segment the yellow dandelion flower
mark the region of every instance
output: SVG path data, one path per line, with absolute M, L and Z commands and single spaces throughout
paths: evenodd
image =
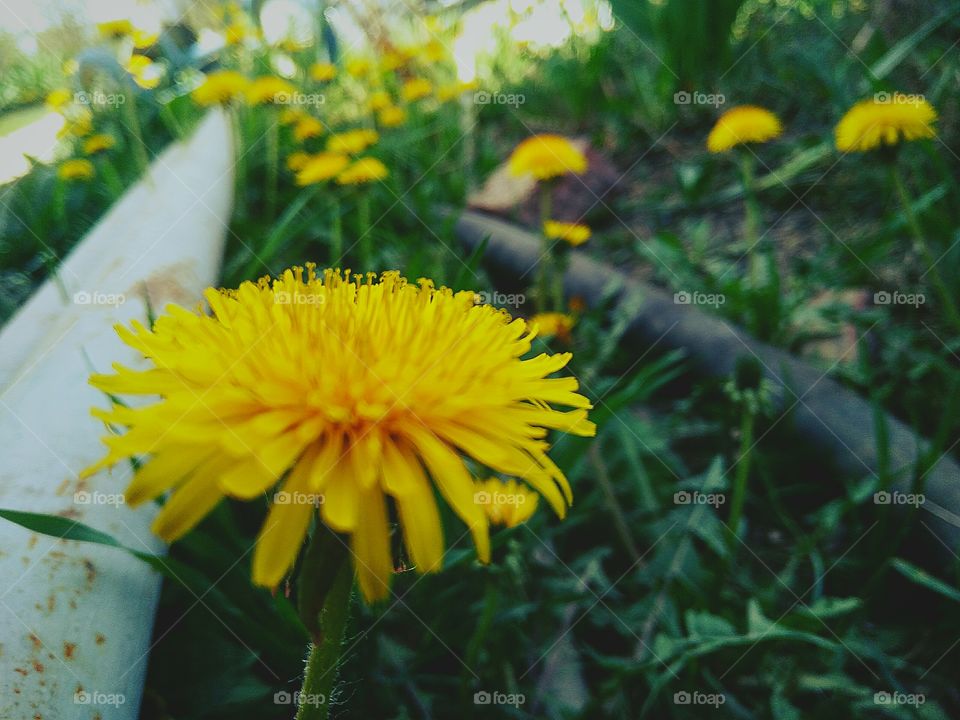
M 286 160 L 286 167 L 293 172 L 297 172 L 301 170 L 311 158 L 311 154 L 301 151 L 296 151 L 289 155 Z
M 381 90 L 372 93 L 368 99 L 367 104 L 370 110 L 376 112 L 392 105 L 392 100 L 389 93 Z
M 529 323 L 536 328 L 537 334 L 546 339 L 555 337 L 564 342 L 569 342 L 571 337 L 571 331 L 576 322 L 575 318 L 569 315 L 557 312 L 548 312 L 536 314 L 530 318 Z
M 353 77 L 358 78 L 362 78 L 371 73 L 372 65 L 369 60 L 362 58 L 352 58 L 346 62 L 345 67 L 346 72 Z
M 836 145 L 841 152 L 863 152 L 875 149 L 883 145 L 892 146 L 900 142 L 936 138 L 934 125 L 938 117 L 935 109 L 923 97 L 906 95 L 899 93 L 878 93 L 874 98 L 856 103 L 844 116 L 835 129 Z
M 470 81 L 468 82 L 458 82 L 442 86 L 437 89 L 436 94 L 437 99 L 441 102 L 448 102 L 456 99 L 465 93 L 476 91 L 479 86 L 476 81 Z
M 131 35 L 133 42 L 134 48 L 139 49 L 145 49 L 154 45 L 157 41 L 159 37 L 158 33 L 151 32 L 135 27 Z
M 389 173 L 388 169 L 380 160 L 370 157 L 365 157 L 357 160 L 339 174 L 336 178 L 336 182 L 341 185 L 354 185 L 365 184 L 383 179 L 387 177 Z
M 227 26 L 224 30 L 224 37 L 226 44 L 231 46 L 242 44 L 246 39 L 256 37 L 256 30 L 244 21 L 234 21 Z
M 227 70 L 220 70 L 208 74 L 201 85 L 192 91 L 191 96 L 196 103 L 203 106 L 207 106 L 226 103 L 241 95 L 245 92 L 249 82 L 245 76 L 237 71 Z
M 145 89 L 152 89 L 158 86 L 165 70 L 162 63 L 154 63 L 149 57 L 138 54 L 133 54 L 125 67 L 133 78 L 137 85 Z
M 296 123 L 306 115 L 304 111 L 298 108 L 289 107 L 283 109 L 278 116 L 278 123 L 282 126 L 288 126 Z
M 97 134 L 90 137 L 85 140 L 82 147 L 84 154 L 90 155 L 113 148 L 116 144 L 116 140 L 113 136 L 106 134 Z
M 474 499 L 475 486 L 464 459 L 532 486 L 562 518 L 573 496 L 565 476 L 548 456 L 547 429 L 591 437 L 597 431 L 586 415 L 590 405 L 573 377 L 549 377 L 569 364 L 570 353 L 526 358 L 533 335 L 525 323 L 487 305 L 474 305 L 474 293 L 435 289 L 427 279 L 410 285 L 395 271 L 360 279 L 328 270 L 319 278 L 310 267 L 289 269 L 278 279 L 244 283 L 236 290 L 206 290 L 212 316 L 170 305 L 149 330 L 138 322 L 117 329 L 123 341 L 146 356 L 153 367 L 138 371 L 114 364 L 115 374 L 91 376 L 91 384 L 106 394 L 160 396 L 155 402 L 137 407 L 118 403 L 92 413 L 110 426 L 127 427 L 125 433 L 105 436 L 107 455 L 81 475 L 136 457 L 143 460 L 124 496 L 134 506 L 172 491 L 151 527 L 168 542 L 188 532 L 226 496 L 253 500 L 278 488 L 253 553 L 253 581 L 275 588 L 294 564 L 313 517 L 349 537 L 360 589 L 369 602 L 387 596 L 392 573 L 390 498 L 406 548 L 420 573 L 440 570 L 444 552 L 443 532 L 433 486 L 471 531 L 480 560 L 490 561 L 488 517 Z M 563 413 L 550 405 L 574 408 Z
M 304 115 L 296 122 L 293 133 L 296 140 L 302 142 L 307 139 L 320 136 L 326 131 L 321 121 L 314 117 L 309 115 Z
M 399 49 L 391 49 L 383 53 L 380 62 L 380 66 L 384 71 L 391 72 L 395 71 L 406 65 L 410 61 L 411 57 L 406 51 Z
M 335 177 L 349 165 L 350 159 L 345 155 L 336 153 L 324 152 L 310 156 L 297 173 L 296 184 L 302 186 L 314 184 L 326 181 Z
M 275 76 L 262 76 L 252 80 L 246 89 L 246 98 L 248 103 L 252 105 L 289 102 L 296 90 L 293 84 L 282 78 Z
M 425 44 L 420 51 L 419 55 L 424 60 L 431 62 L 439 62 L 445 59 L 448 55 L 447 49 L 443 43 L 438 40 L 434 39 Z
M 118 19 L 97 24 L 98 31 L 103 38 L 116 39 L 131 35 L 134 31 L 134 27 L 129 19 Z
M 45 100 L 47 107 L 55 111 L 59 111 L 72 101 L 74 96 L 72 92 L 66 88 L 59 88 L 50 92 L 47 96 Z
M 414 102 L 432 94 L 433 90 L 433 84 L 428 80 L 424 78 L 413 78 L 406 81 L 401 88 L 401 97 L 407 102 Z
M 327 151 L 352 155 L 358 154 L 379 141 L 379 134 L 374 130 L 361 128 L 342 132 L 330 136 L 327 141 L 326 147 Z
M 325 62 L 317 62 L 310 66 L 309 72 L 312 79 L 317 82 L 327 82 L 332 80 L 336 77 L 337 71 L 336 66 L 331 63 Z
M 77 180 L 88 180 L 94 178 L 95 170 L 93 165 L 89 160 L 83 159 L 70 159 L 62 163 L 57 170 L 58 177 L 66 181 Z
M 527 521 L 536 511 L 539 495 L 527 487 L 518 483 L 514 480 L 503 481 L 495 478 L 475 482 L 474 502 L 482 507 L 491 524 L 512 528 Z
M 546 180 L 570 173 L 581 174 L 587 170 L 587 160 L 584 154 L 574 146 L 572 142 L 563 136 L 552 134 L 542 134 L 529 137 L 517 145 L 507 162 L 513 176 L 526 176 L 530 175 L 539 180 Z
M 565 241 L 574 247 L 580 246 L 589 240 L 591 236 L 591 230 L 587 225 L 549 220 L 544 223 L 543 230 L 546 237 L 552 240 L 561 240 Z
M 721 153 L 729 150 L 738 145 L 750 143 L 764 143 L 780 136 L 782 132 L 782 124 L 775 114 L 763 108 L 749 105 L 733 107 L 719 118 L 707 138 L 707 149 L 712 153 Z
M 57 133 L 58 137 L 84 137 L 88 135 L 92 132 L 92 114 L 87 108 L 83 108 L 73 113 L 71 117 Z
M 403 108 L 395 106 L 389 106 L 380 110 L 377 117 L 379 124 L 385 127 L 396 127 L 401 125 L 407 121 L 407 113 Z

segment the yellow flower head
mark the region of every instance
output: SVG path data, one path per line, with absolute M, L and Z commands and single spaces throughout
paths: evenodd
M 361 128 L 338 133 L 330 136 L 327 141 L 326 149 L 331 152 L 343 153 L 353 155 L 358 154 L 379 141 L 379 134 L 374 130 Z
M 220 70 L 208 74 L 201 85 L 192 91 L 191 96 L 196 103 L 203 106 L 207 106 L 226 103 L 241 95 L 246 91 L 249 81 L 243 74 L 230 70 Z
M 395 71 L 407 64 L 411 58 L 409 54 L 405 51 L 400 49 L 392 49 L 384 52 L 380 60 L 380 66 L 384 71 L 391 72 Z
M 303 115 L 296 123 L 293 134 L 295 139 L 300 142 L 313 137 L 318 137 L 324 133 L 325 129 L 323 123 L 315 117 L 308 115 Z
M 425 44 L 420 51 L 420 55 L 422 59 L 428 62 L 439 62 L 445 59 L 448 54 L 447 49 L 443 43 L 438 40 L 434 39 Z
M 51 109 L 55 111 L 59 111 L 72 101 L 74 95 L 68 88 L 60 88 L 52 91 L 46 96 L 46 105 Z
M 380 110 L 377 117 L 379 124 L 385 127 L 396 127 L 402 125 L 407 119 L 407 113 L 403 108 L 395 106 L 389 106 Z
M 545 498 L 562 518 L 573 497 L 564 474 L 548 457 L 547 429 L 589 437 L 596 432 L 586 413 L 591 406 L 574 377 L 549 377 L 569 363 L 570 353 L 526 358 L 533 335 L 524 322 L 490 306 L 474 304 L 474 293 L 435 289 L 427 279 L 413 286 L 394 271 L 363 279 L 328 270 L 319 278 L 310 266 L 285 271 L 279 279 L 244 283 L 236 290 L 206 290 L 211 316 L 170 305 L 149 330 L 138 322 L 117 329 L 123 341 L 143 354 L 153 366 L 143 371 L 114 365 L 115 374 L 91 376 L 90 384 L 110 396 L 135 395 L 160 398 L 138 408 L 119 403 L 92 413 L 110 426 L 125 426 L 126 433 L 106 435 L 107 455 L 82 475 L 134 458 L 144 459 L 124 496 L 134 506 L 172 491 L 153 523 L 153 531 L 169 542 L 184 535 L 226 496 L 249 500 L 269 495 L 274 499 L 253 553 L 253 582 L 275 588 L 295 562 L 313 517 L 350 538 L 360 590 L 370 602 L 387 596 L 393 569 L 390 504 L 395 509 L 405 547 L 420 573 L 440 570 L 445 549 L 434 486 L 472 533 L 480 560 L 490 561 L 487 513 L 474 500 L 475 486 L 464 459 L 524 482 Z M 574 408 L 563 413 L 550 404 Z
M 154 63 L 149 57 L 138 54 L 133 54 L 127 64 L 126 68 L 133 78 L 137 85 L 145 89 L 152 89 L 158 86 L 164 71 L 164 66 L 160 63 Z
M 304 117 L 306 114 L 302 109 L 291 107 L 287 107 L 281 111 L 278 117 L 278 123 L 282 126 L 286 126 L 294 124 Z
M 106 134 L 96 134 L 86 139 L 83 144 L 83 150 L 84 154 L 90 155 L 113 148 L 116 144 L 116 140 L 113 136 Z
M 370 110 L 376 112 L 392 105 L 392 100 L 389 93 L 381 90 L 373 92 L 368 99 L 367 103 Z
M 336 153 L 324 152 L 310 156 L 299 170 L 296 179 L 296 185 L 303 186 L 323 182 L 333 178 L 346 168 L 350 161 L 346 155 Z
M 473 81 L 453 83 L 439 87 L 436 92 L 437 99 L 441 102 L 448 102 L 456 99 L 465 93 L 475 91 L 479 86 L 476 80 Z
M 357 160 L 338 175 L 335 181 L 341 185 L 355 185 L 364 184 L 384 179 L 388 176 L 389 172 L 387 168 L 380 160 L 370 157 L 365 157 Z
M 252 105 L 271 103 L 288 103 L 297 89 L 285 79 L 275 76 L 263 76 L 253 79 L 246 89 L 246 98 L 248 103 Z
M 345 64 L 345 69 L 348 74 L 356 78 L 362 78 L 371 73 L 372 65 L 370 61 L 364 58 L 354 58 L 349 60 Z
M 243 20 L 237 20 L 229 24 L 224 31 L 224 36 L 226 44 L 231 46 L 241 44 L 248 38 L 255 38 L 257 34 L 255 28 L 250 24 Z
M 541 134 L 529 137 L 517 145 L 508 161 L 510 172 L 515 176 L 532 176 L 539 180 L 555 178 L 569 173 L 582 174 L 587 170 L 587 160 L 584 154 L 574 146 L 572 142 L 563 136 L 552 134 Z
M 546 339 L 555 337 L 564 342 L 570 342 L 571 331 L 575 323 L 575 318 L 569 315 L 557 312 L 547 312 L 533 315 L 529 320 L 529 324 L 535 327 L 539 335 Z
M 401 96 L 405 102 L 413 102 L 431 95 L 433 91 L 433 85 L 429 80 L 422 78 L 412 78 L 404 83 L 401 89 Z
M 527 521 L 535 512 L 540 497 L 537 493 L 511 479 L 505 482 L 495 478 L 475 482 L 474 502 L 482 507 L 491 525 L 500 525 L 511 528 Z
M 289 155 L 286 160 L 286 167 L 293 172 L 297 172 L 303 169 L 312 156 L 308 153 L 301 151 L 296 151 Z
M 561 240 L 565 241 L 574 247 L 581 245 L 588 241 L 591 236 L 591 231 L 589 227 L 583 224 L 562 222 L 559 221 L 549 220 L 544 223 L 543 231 L 546 237 L 552 240 Z
M 88 180 L 94 178 L 95 170 L 93 165 L 89 160 L 83 159 L 70 159 L 62 163 L 59 167 L 57 173 L 59 178 L 69 181 L 72 180 Z
M 116 39 L 130 35 L 134 32 L 134 28 L 129 19 L 119 19 L 97 24 L 98 31 L 103 38 Z
M 901 93 L 879 93 L 872 99 L 862 101 L 854 105 L 844 116 L 835 129 L 836 145 L 841 152 L 863 152 L 878 148 L 882 145 L 892 146 L 902 141 L 911 141 L 919 139 L 931 139 L 937 136 L 934 125 L 937 119 L 937 112 L 926 100 L 918 96 L 905 95 Z
M 317 82 L 327 82 L 332 80 L 336 77 L 337 71 L 336 66 L 330 63 L 324 62 L 319 62 L 312 65 L 309 70 L 311 78 Z
M 712 153 L 721 153 L 729 150 L 738 145 L 750 143 L 763 143 L 782 135 L 782 124 L 775 114 L 765 109 L 755 106 L 745 105 L 732 108 L 719 118 L 707 138 L 707 148 Z
M 159 33 L 154 33 L 138 28 L 134 28 L 131 36 L 133 40 L 134 47 L 137 49 L 145 49 L 150 47 L 156 43 L 159 37 Z
M 83 107 L 72 113 L 70 118 L 58 132 L 58 137 L 84 137 L 88 135 L 92 132 L 92 114 L 87 108 Z

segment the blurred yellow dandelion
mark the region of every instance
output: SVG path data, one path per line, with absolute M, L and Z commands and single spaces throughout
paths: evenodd
M 309 72 L 312 79 L 317 82 L 327 82 L 332 80 L 336 77 L 337 71 L 336 66 L 331 63 L 325 62 L 317 62 L 310 66 Z
M 116 144 L 116 140 L 113 136 L 106 134 L 97 134 L 91 136 L 84 141 L 82 148 L 84 154 L 90 155 L 113 148 Z
M 719 118 L 707 138 L 707 149 L 712 153 L 721 153 L 729 150 L 736 146 L 751 143 L 763 143 L 781 136 L 783 126 L 777 116 L 768 110 L 755 106 L 745 105 L 732 108 Z
M 68 88 L 59 88 L 50 92 L 47 96 L 45 101 L 47 106 L 52 110 L 59 111 L 72 101 L 73 97 L 73 93 Z
M 900 142 L 936 138 L 934 125 L 937 119 L 937 112 L 924 98 L 900 93 L 878 93 L 874 98 L 857 103 L 847 112 L 836 127 L 835 134 L 837 149 L 843 152 L 863 152 L 875 149 L 883 145 L 892 146 Z
M 404 83 L 401 89 L 401 97 L 407 102 L 413 102 L 432 95 L 433 89 L 433 84 L 428 80 L 424 78 L 412 78 Z
M 347 167 L 350 161 L 346 155 L 336 153 L 324 152 L 310 156 L 298 171 L 296 178 L 296 184 L 302 186 L 314 184 L 330 180 L 339 174 L 343 169 Z
M 321 121 L 314 117 L 309 115 L 304 115 L 295 123 L 293 134 L 295 139 L 301 142 L 307 139 L 320 136 L 326 131 Z
M 387 168 L 380 160 L 370 157 L 365 157 L 357 160 L 337 175 L 336 182 L 341 185 L 355 185 L 364 184 L 384 179 L 388 176 L 389 172 Z
M 576 322 L 575 318 L 570 315 L 558 312 L 546 312 L 533 315 L 529 320 L 529 323 L 536 328 L 538 335 L 546 339 L 555 337 L 564 342 L 569 342 L 571 337 L 571 331 Z
M 510 172 L 515 176 L 532 176 L 539 180 L 547 180 L 570 173 L 581 174 L 587 170 L 588 163 L 584 154 L 567 138 L 554 134 L 541 134 L 529 137 L 517 145 L 508 161 Z
M 300 171 L 305 166 L 312 156 L 308 153 L 300 151 L 296 151 L 289 155 L 286 160 L 286 167 L 290 170 L 294 172 Z
M 153 367 L 138 371 L 114 364 L 115 374 L 91 376 L 91 384 L 108 395 L 159 396 L 160 400 L 136 407 L 118 403 L 92 413 L 110 426 L 128 429 L 104 438 L 108 454 L 81 475 L 137 457 L 143 460 L 124 496 L 134 506 L 171 491 L 152 527 L 167 542 L 184 535 L 225 497 L 258 499 L 280 484 L 253 552 L 253 581 L 275 588 L 293 565 L 315 515 L 336 532 L 349 535 L 361 592 L 370 602 L 387 596 L 393 570 L 390 499 L 405 545 L 419 572 L 439 571 L 445 551 L 434 487 L 471 531 L 480 560 L 490 561 L 487 513 L 474 499 L 475 485 L 464 461 L 467 455 L 478 466 L 522 481 L 544 496 L 561 518 L 573 498 L 566 477 L 547 455 L 548 428 L 589 437 L 596 433 L 587 417 L 590 402 L 579 393 L 575 377 L 549 377 L 569 364 L 569 353 L 526 358 L 533 335 L 526 323 L 490 306 L 474 304 L 474 293 L 435 289 L 427 279 L 413 286 L 394 271 L 363 279 L 328 270 L 319 278 L 310 267 L 289 269 L 278 279 L 244 283 L 236 290 L 207 290 L 212 316 L 170 305 L 149 330 L 138 322 L 117 329 L 123 341 L 146 356 Z M 562 413 L 553 404 L 574 408 Z
M 59 167 L 57 171 L 58 177 L 64 180 L 88 180 L 94 178 L 95 170 L 93 165 L 89 160 L 83 159 L 71 159 L 63 162 Z
M 591 230 L 587 225 L 576 223 L 561 222 L 553 220 L 549 220 L 544 223 L 543 232 L 548 239 L 565 241 L 572 246 L 575 247 L 583 244 L 589 240 L 591 236 Z
M 240 96 L 246 91 L 249 81 L 244 75 L 236 71 L 228 70 L 220 70 L 207 74 L 202 84 L 192 91 L 191 96 L 196 103 L 203 106 L 207 106 L 226 103 Z
M 252 105 L 275 103 L 281 104 L 290 102 L 296 90 L 293 84 L 282 78 L 275 76 L 262 76 L 252 80 L 245 91 L 247 102 Z
M 118 19 L 97 24 L 97 29 L 101 36 L 106 38 L 115 39 L 131 35 L 134 31 L 134 27 L 129 19 Z
M 334 134 L 329 137 L 326 144 L 326 149 L 331 152 L 342 153 L 353 155 L 358 154 L 379 141 L 379 134 L 374 130 L 363 128 L 359 128 Z
M 396 106 L 389 106 L 380 110 L 377 116 L 378 122 L 381 125 L 388 128 L 400 126 L 407 120 L 407 113 L 403 108 Z

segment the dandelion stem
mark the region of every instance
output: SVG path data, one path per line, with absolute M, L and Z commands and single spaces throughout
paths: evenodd
M 332 266 L 339 266 L 343 260 L 343 238 L 341 208 L 339 198 L 333 194 L 331 205 L 331 244 L 330 248 L 331 262 Z
M 940 297 L 946 315 L 954 329 L 960 332 L 960 314 L 952 296 L 937 267 L 938 261 L 935 257 L 926 238 L 917 216 L 913 209 L 912 202 L 898 167 L 894 165 L 891 171 L 892 180 L 899 200 L 903 208 L 908 225 L 919 247 L 925 261 L 929 267 L 927 271 L 930 275 L 935 289 Z
M 353 569 L 350 561 L 343 561 L 338 571 L 332 585 L 324 600 L 319 619 L 321 636 L 311 645 L 295 720 L 326 720 L 329 715 L 331 695 L 337 676 L 343 645 L 343 639 L 349 615 L 351 595 L 353 584 Z
M 373 270 L 373 240 L 371 232 L 370 213 L 370 202 L 369 193 L 362 190 L 357 199 L 357 212 L 361 266 L 364 272 L 368 272 Z
M 552 209 L 552 187 L 549 181 L 541 183 L 539 200 L 540 220 L 540 230 L 543 243 L 542 251 L 537 270 L 538 283 L 537 294 L 537 302 L 540 313 L 548 311 L 554 272 L 552 250 L 550 241 L 546 236 L 544 229 L 545 223 L 551 219 Z M 563 307 L 552 308 L 559 312 Z
M 733 534 L 737 537 L 745 499 L 749 473 L 756 412 L 745 402 L 740 427 L 740 448 L 733 488 L 728 526 Z
M 758 256 L 760 216 L 755 190 L 755 159 L 749 150 L 744 150 L 739 153 L 744 194 L 745 211 L 744 234 L 744 240 L 747 244 L 747 258 L 751 285 L 754 290 L 759 289 L 760 281 L 760 266 Z
M 136 96 L 132 93 L 128 93 L 130 102 L 123 102 L 121 106 L 126 117 L 126 124 L 133 137 L 133 153 L 137 161 L 138 166 L 141 173 L 145 173 L 149 164 L 149 160 L 143 138 L 136 107 Z
M 279 145 L 278 117 L 272 107 L 271 112 L 267 115 L 266 146 L 267 183 L 266 194 L 266 209 L 267 217 L 271 218 L 275 215 L 277 202 L 278 165 Z

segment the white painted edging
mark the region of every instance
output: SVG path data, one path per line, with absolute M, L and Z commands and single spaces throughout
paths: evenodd
M 59 268 L 59 281 L 47 281 L 0 333 L 0 508 L 63 515 L 107 532 L 130 548 L 158 553 L 163 547 L 148 530 L 156 509 L 150 505 L 134 510 L 122 504 L 122 492 L 130 477 L 130 467 L 117 467 L 81 483 L 76 473 L 102 456 L 104 425 L 89 415 L 92 405 L 107 406 L 107 398 L 86 383 L 91 370 L 107 372 L 114 361 L 136 368 L 145 362 L 135 351 L 119 342 L 113 324 L 147 317 L 145 293 L 157 311 L 170 301 L 194 307 L 204 287 L 216 283 L 232 204 L 234 155 L 227 116 L 216 110 L 206 117 L 192 138 L 169 148 L 90 232 Z M 14 720 L 126 720 L 138 717 L 160 579 L 148 566 L 119 550 L 86 543 L 58 541 L 0 519 L 0 718 Z

